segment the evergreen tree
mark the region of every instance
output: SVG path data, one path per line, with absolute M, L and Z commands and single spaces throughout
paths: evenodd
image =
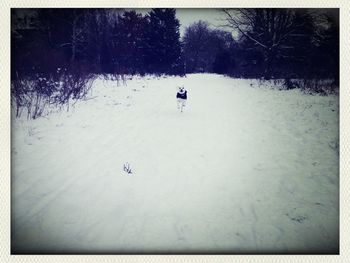
M 179 28 L 179 21 L 176 17 L 176 9 L 152 9 L 148 17 L 149 21 L 145 36 L 145 62 L 148 68 L 148 71 L 152 73 L 162 74 L 163 73 L 170 74 L 174 73 L 179 66 L 181 52 Z
M 119 24 L 119 56 L 120 64 L 125 70 L 127 72 L 131 74 L 141 73 L 144 71 L 143 58 L 144 44 L 143 46 L 144 38 L 144 33 L 146 25 L 146 19 L 139 14 L 134 11 L 126 12 L 120 17 Z

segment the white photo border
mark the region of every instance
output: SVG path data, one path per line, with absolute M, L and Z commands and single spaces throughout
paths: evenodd
M 212 262 L 216 263 L 227 262 L 308 262 L 350 262 L 349 252 L 348 248 L 350 237 L 348 222 L 349 216 L 349 202 L 347 197 L 350 191 L 349 186 L 350 148 L 349 150 L 350 130 L 350 87 L 346 87 L 350 84 L 350 36 L 349 32 L 350 26 L 350 1 L 346 0 L 242 0 L 199 0 L 195 1 L 183 0 L 139 0 L 135 1 L 119 0 L 2 0 L 0 4 L 0 127 L 0 262 L 7 262 L 119 262 Z M 208 256 L 204 255 L 177 255 L 173 256 L 167 255 L 56 255 L 11 255 L 10 238 L 10 182 L 10 174 L 11 166 L 10 159 L 11 133 L 10 110 L 10 8 L 38 8 L 40 7 L 54 8 L 63 7 L 73 7 L 106 8 L 110 7 L 133 8 L 171 7 L 178 8 L 207 8 L 238 7 L 273 7 L 290 8 L 294 7 L 317 8 L 340 8 L 340 113 L 339 117 L 340 125 L 340 190 L 340 255 L 212 255 Z

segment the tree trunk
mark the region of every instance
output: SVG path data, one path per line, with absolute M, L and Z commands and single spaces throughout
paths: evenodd
M 272 67 L 274 55 L 274 51 L 270 48 L 264 52 L 264 79 L 268 80 L 271 79 L 272 75 Z

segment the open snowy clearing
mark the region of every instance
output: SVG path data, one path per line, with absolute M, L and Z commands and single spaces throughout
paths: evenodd
M 135 78 L 127 81 L 127 86 L 118 86 L 115 81 L 96 80 L 88 100 L 78 102 L 69 112 L 63 111 L 44 118 L 28 121 L 24 118 L 12 120 L 12 249 L 14 253 L 338 253 L 339 241 L 339 213 L 338 96 L 320 96 L 306 95 L 297 90 L 281 91 L 268 86 L 258 87 L 257 82 L 227 78 L 219 75 L 195 74 L 182 78 L 178 77 L 158 78 Z M 188 91 L 189 100 L 183 114 L 176 109 L 176 87 L 183 83 Z M 130 163 L 131 174 L 126 173 L 123 169 L 125 163 Z

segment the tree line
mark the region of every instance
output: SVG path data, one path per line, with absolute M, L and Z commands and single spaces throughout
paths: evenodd
M 180 40 L 179 25 L 175 9 L 152 9 L 146 16 L 136 12 L 111 9 L 32 9 L 32 21 L 26 21 L 17 14 L 27 10 L 16 9 L 12 10 L 12 43 L 11 47 L 12 77 L 19 73 L 28 75 L 53 72 L 60 68 L 82 68 L 86 71 L 94 73 L 137 74 L 167 74 L 182 75 L 187 73 L 206 72 L 225 74 L 236 77 L 262 78 L 339 78 L 339 33 L 338 18 L 316 9 L 223 9 L 222 28 L 212 29 L 206 21 L 199 21 L 186 28 L 184 35 Z M 238 32 L 238 36 L 234 39 L 231 32 Z
M 139 74 L 152 73 L 179 74 L 181 51 L 179 28 L 179 22 L 175 15 L 175 9 L 154 9 L 144 16 L 133 11 L 125 11 L 110 9 L 34 9 L 33 20 L 24 22 L 19 17 L 18 13 L 23 10 L 14 9 L 12 13 L 12 61 L 13 77 L 19 72 L 29 75 L 40 72 L 45 73 L 55 72 L 59 68 L 73 68 L 80 67 L 89 72 L 98 73 Z M 21 28 L 21 22 L 28 25 Z

